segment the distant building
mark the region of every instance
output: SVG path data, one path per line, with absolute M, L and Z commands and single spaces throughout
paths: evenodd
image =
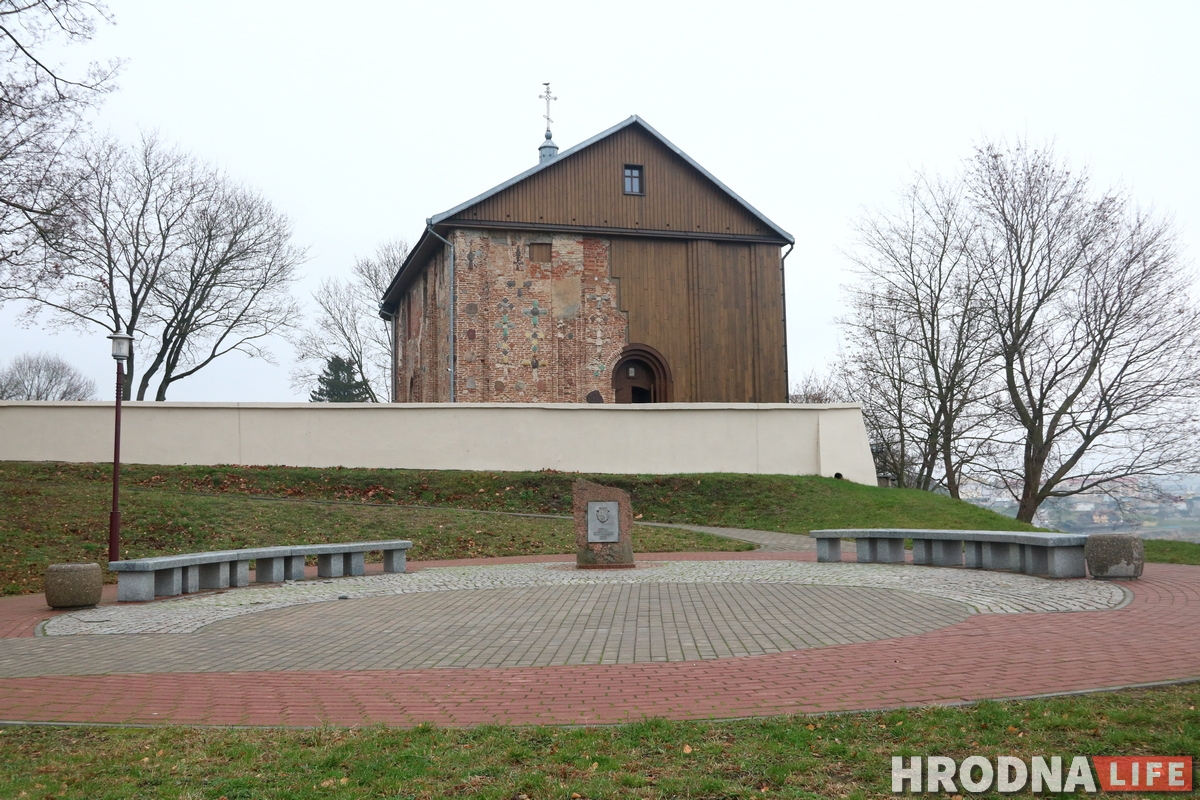
M 787 402 L 787 385 L 783 290 L 783 247 L 795 239 L 747 203 L 636 115 L 560 154 L 547 129 L 537 166 L 433 218 L 382 298 L 381 314 L 393 323 L 395 398 L 400 402 Z

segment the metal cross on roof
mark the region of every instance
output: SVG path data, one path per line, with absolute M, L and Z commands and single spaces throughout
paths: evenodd
M 544 99 L 546 103 L 546 113 L 544 117 L 547 123 L 547 129 L 548 131 L 553 121 L 550 116 L 550 102 L 558 99 L 550 94 L 550 82 L 544 82 L 545 92 L 543 95 L 539 95 L 539 99 Z

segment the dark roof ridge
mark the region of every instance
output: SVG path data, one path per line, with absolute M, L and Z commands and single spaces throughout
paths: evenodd
M 435 215 L 428 220 L 429 224 L 436 225 L 516 184 L 566 158 L 571 156 L 635 123 L 639 125 L 669 149 L 735 200 L 746 210 L 759 219 L 790 244 L 794 244 L 794 237 L 772 221 L 713 175 L 638 115 L 632 115 L 621 122 L 575 145 L 486 191 L 448 210 Z
M 429 231 L 435 226 L 446 222 L 455 215 L 487 199 L 566 158 L 571 156 L 633 124 L 638 125 L 738 203 L 747 211 L 760 220 L 788 243 L 794 245 L 795 238 L 759 211 L 673 143 L 642 118 L 635 114 L 607 129 L 533 166 L 527 170 L 448 210 L 426 219 L 426 228 L 388 286 L 380 305 L 381 311 L 389 311 L 389 298 L 412 262 L 418 255 L 429 236 Z

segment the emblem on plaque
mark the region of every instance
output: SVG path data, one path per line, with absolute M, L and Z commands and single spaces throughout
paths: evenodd
M 593 501 L 588 503 L 588 519 L 587 539 L 588 543 L 607 543 L 616 542 L 620 540 L 618 505 L 616 501 L 609 501 L 599 502 Z

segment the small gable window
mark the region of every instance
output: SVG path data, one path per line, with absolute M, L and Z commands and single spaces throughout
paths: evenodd
M 643 167 L 640 165 L 625 165 L 624 170 L 624 193 L 639 195 L 644 194 L 644 184 Z
M 534 263 L 551 263 L 551 243 L 529 243 L 529 260 Z

